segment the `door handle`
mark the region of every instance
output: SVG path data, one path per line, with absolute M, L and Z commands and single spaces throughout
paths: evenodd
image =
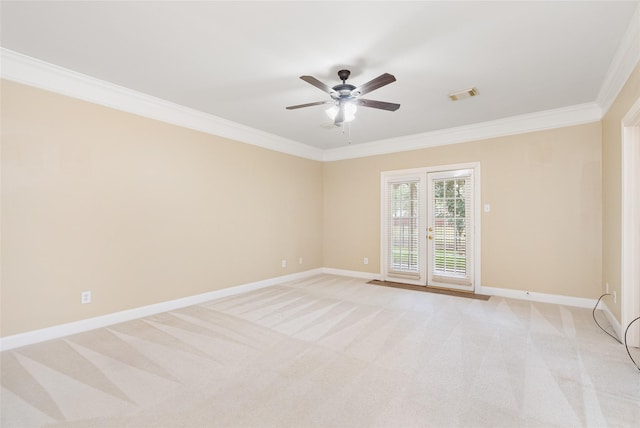
M 429 227 L 428 230 L 430 233 L 432 231 L 432 227 Z
M 428 239 L 431 240 L 433 239 L 431 235 L 428 235 Z

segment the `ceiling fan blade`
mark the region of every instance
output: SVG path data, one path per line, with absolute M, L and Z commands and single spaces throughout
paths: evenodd
M 362 106 L 391 111 L 395 111 L 399 109 L 400 104 L 385 102 L 366 99 L 355 99 L 355 103 Z
M 345 116 L 345 105 L 342 101 L 339 105 L 339 109 L 335 117 L 334 121 L 334 125 L 339 126 L 344 122 Z
M 388 73 L 385 73 L 354 89 L 352 92 L 355 95 L 363 95 L 384 86 L 396 81 L 396 78 L 392 75 Z
M 300 80 L 301 79 L 327 93 L 331 94 L 333 91 L 332 87 L 331 87 L 312 76 L 308 76 L 304 75 L 306 76 L 300 76 Z
M 335 102 L 333 100 L 329 100 L 327 101 L 321 101 L 303 104 L 291 106 L 286 107 L 286 109 L 291 110 L 296 109 L 313 106 L 326 104 L 333 103 Z

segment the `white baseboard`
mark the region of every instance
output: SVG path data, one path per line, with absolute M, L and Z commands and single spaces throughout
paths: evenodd
M 612 327 L 616 335 L 620 341 L 622 341 L 623 335 L 622 326 L 620 322 L 616 318 L 609 308 L 605 301 L 601 301 L 599 307 L 604 313 L 608 321 Z
M 548 303 L 592 309 L 595 305 L 598 299 L 583 298 L 559 295 L 533 292 L 510 289 L 506 289 L 481 286 L 483 287 L 478 287 L 477 293 L 487 295 L 539 302 L 544 303 Z
M 354 271 L 346 270 L 331 268 L 322 268 L 322 273 L 327 274 L 342 276 L 357 278 L 372 280 L 376 279 L 377 280 L 381 279 L 381 275 L 377 273 L 364 272 L 360 271 Z
M 596 305 L 597 299 L 583 298 L 526 291 L 481 286 L 476 288 L 476 293 L 480 294 L 532 301 L 592 309 Z M 342 276 L 372 280 L 382 280 L 381 274 L 367 272 L 344 270 L 326 267 L 321 269 L 322 273 Z M 608 315 L 614 320 L 616 319 L 609 311 Z
M 320 274 L 327 274 L 371 280 L 376 279 L 381 279 L 381 275 L 377 273 L 345 270 L 333 268 L 319 268 L 301 272 L 268 279 L 200 294 L 105 315 L 0 338 L 0 350 L 7 350 L 83 332 L 127 321 L 202 303 L 213 300 L 287 282 L 305 278 Z M 491 287 L 478 287 L 476 292 L 481 294 L 586 308 L 593 308 L 598 300 L 591 299 Z M 621 337 L 621 326 L 604 302 L 601 302 L 602 308 L 617 335 Z
M 505 289 L 489 287 L 480 287 L 481 291 L 478 291 L 479 294 L 483 294 L 531 301 L 577 307 L 592 309 L 596 306 L 598 299 L 581 298 L 575 297 L 540 293 L 509 289 Z M 601 301 L 597 308 L 602 310 L 606 318 L 611 325 L 615 334 L 619 339 L 622 338 L 622 328 L 620 323 L 615 317 L 607 305 L 604 301 Z
M 104 327 L 111 325 L 181 308 L 237 294 L 304 278 L 323 273 L 323 269 L 319 268 L 306 271 L 227 288 L 196 295 L 109 314 L 78 321 L 45 328 L 0 338 L 0 350 L 4 351 L 15 348 L 45 341 Z

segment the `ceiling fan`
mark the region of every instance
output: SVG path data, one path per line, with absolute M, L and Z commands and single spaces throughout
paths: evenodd
M 290 110 L 319 105 L 330 104 L 335 104 L 332 108 L 326 111 L 330 116 L 334 117 L 334 125 L 339 126 L 346 122 L 353 120 L 357 106 L 361 106 L 391 111 L 396 111 L 400 106 L 400 104 L 372 100 L 359 98 L 360 96 L 396 81 L 395 77 L 389 73 L 385 73 L 362 85 L 357 87 L 346 82 L 350 74 L 350 70 L 338 70 L 338 76 L 342 83 L 331 87 L 312 76 L 300 76 L 301 79 L 310 84 L 329 94 L 332 100 L 314 102 L 286 107 L 286 109 Z

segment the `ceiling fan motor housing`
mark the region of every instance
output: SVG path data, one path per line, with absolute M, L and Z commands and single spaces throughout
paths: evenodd
M 332 87 L 332 91 L 331 96 L 334 100 L 338 100 L 347 98 L 351 98 L 354 94 L 352 92 L 356 87 L 350 84 L 346 84 L 346 81 L 350 75 L 350 71 L 344 69 L 338 71 L 338 75 L 342 83 Z
M 332 93 L 331 95 L 333 99 L 347 98 L 352 96 L 352 92 L 356 87 L 353 85 L 344 83 L 336 85 L 332 88 Z

